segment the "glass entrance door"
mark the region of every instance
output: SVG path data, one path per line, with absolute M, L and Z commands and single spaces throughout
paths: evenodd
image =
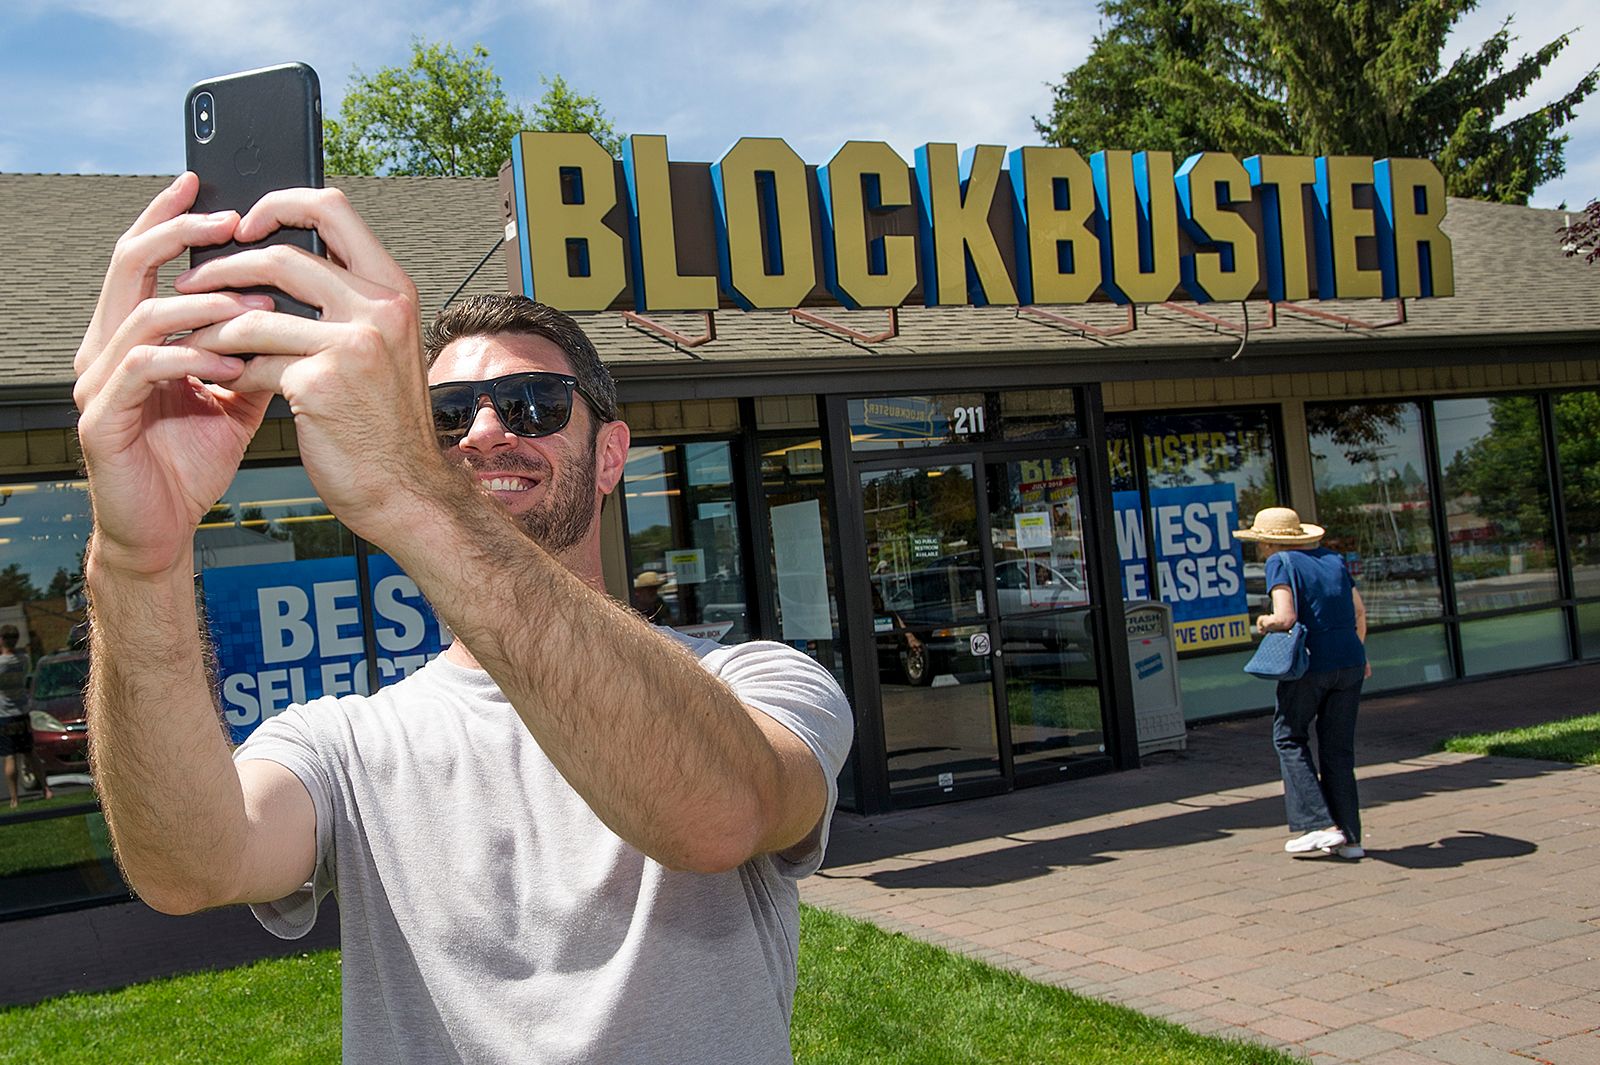
M 1081 474 L 1087 467 L 1079 448 L 987 464 L 988 524 L 998 618 L 1002 702 L 1014 774 L 1019 782 L 1037 774 L 1055 774 L 1087 759 L 1103 757 L 1106 749 L 1097 617 L 1089 570 L 1094 555 L 1086 528 Z
M 992 598 L 981 555 L 976 462 L 944 461 L 861 470 L 860 485 L 890 793 L 933 788 L 952 790 L 959 784 L 1003 779 L 995 712 L 991 644 Z
M 1089 579 L 1094 550 L 1086 524 L 1081 449 L 1066 448 L 1024 457 L 951 459 L 858 467 L 877 668 L 890 792 L 954 790 L 965 785 L 1031 783 L 1106 755 L 1098 610 Z

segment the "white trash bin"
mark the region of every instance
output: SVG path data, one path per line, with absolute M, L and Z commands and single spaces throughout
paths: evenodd
M 1126 633 L 1140 757 L 1159 750 L 1183 750 L 1186 746 L 1186 731 L 1172 629 L 1171 607 L 1161 602 L 1142 600 L 1127 603 L 1125 609 Z

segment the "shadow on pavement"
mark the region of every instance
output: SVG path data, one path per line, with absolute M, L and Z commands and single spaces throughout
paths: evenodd
M 1192 791 L 1182 779 L 1162 780 L 1162 776 L 1191 777 L 1195 766 L 1166 766 L 1167 773 L 1147 769 L 1138 789 L 1109 788 L 1094 801 L 1067 808 L 1038 801 L 1041 788 L 991 799 L 981 806 L 942 807 L 936 818 L 913 814 L 835 824 L 828 865 L 831 869 L 986 839 L 995 840 L 993 850 L 872 873 L 866 878 L 879 886 L 894 888 L 973 887 L 1028 880 L 1065 867 L 1097 865 L 1116 860 L 1119 853 L 1176 848 L 1223 839 L 1242 832 L 1284 826 L 1282 794 L 1255 797 L 1231 796 L 1225 791 L 1202 797 L 1171 793 Z M 1476 758 L 1409 767 L 1362 782 L 1362 806 L 1369 810 L 1431 795 L 1498 787 L 1507 782 L 1570 771 L 1572 767 L 1555 763 L 1493 758 Z M 1466 862 L 1519 857 L 1537 849 L 1529 842 L 1468 829 L 1437 843 L 1368 854 L 1377 861 L 1417 869 L 1454 867 Z M 1030 838 L 1041 830 L 1118 811 L 1128 811 L 1128 820 L 1115 824 L 1099 824 L 1074 834 L 1045 839 Z M 1135 773 L 1106 778 L 1111 785 L 1141 777 Z M 908 823 L 892 825 L 899 816 Z
M 1471 862 L 1516 858 L 1533 854 L 1538 847 L 1529 841 L 1486 832 L 1468 830 L 1430 844 L 1419 844 L 1392 850 L 1368 850 L 1367 859 L 1414 870 L 1456 868 Z
M 1032 878 L 1058 866 L 1099 864 L 1116 858 L 1113 852 L 1179 846 L 1285 824 L 1279 771 L 1266 716 L 1215 723 L 1190 729 L 1187 750 L 1147 756 L 1141 769 L 975 800 L 901 811 L 869 818 L 839 813 L 833 823 L 825 870 L 1007 836 L 1023 844 L 969 859 L 950 859 L 892 875 L 921 877 L 917 884 L 977 885 Z M 1593 711 L 1595 691 L 1600 690 L 1600 664 L 1587 664 L 1364 700 L 1358 736 L 1358 765 L 1372 766 L 1402 763 L 1435 752 L 1449 735 L 1531 725 Z M 1564 763 L 1491 757 L 1409 766 L 1361 781 L 1362 808 L 1370 809 L 1427 795 L 1497 787 L 1506 782 L 1573 770 Z M 1046 841 L 1028 841 L 1032 833 L 1110 815 L 1127 815 L 1122 824 Z M 1454 844 L 1421 858 L 1407 850 L 1399 861 L 1455 861 L 1464 844 Z M 1272 796 L 1238 794 L 1271 786 Z M 1516 854 L 1475 854 L 1470 860 Z

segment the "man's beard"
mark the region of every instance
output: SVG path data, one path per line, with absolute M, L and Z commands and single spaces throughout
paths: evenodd
M 591 440 L 587 453 L 562 464 L 562 474 L 557 478 L 548 464 L 541 459 L 530 460 L 520 456 L 505 456 L 478 461 L 466 460 L 468 466 L 476 472 L 536 475 L 541 478 L 545 493 L 543 500 L 522 513 L 510 515 L 525 534 L 551 554 L 559 554 L 582 542 L 588 534 L 593 523 L 596 480 L 594 468 L 595 447 Z

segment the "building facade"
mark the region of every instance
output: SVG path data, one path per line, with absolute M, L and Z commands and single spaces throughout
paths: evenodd
M 1265 710 L 1272 688 L 1241 673 L 1264 588 L 1260 565 L 1230 534 L 1262 506 L 1289 505 L 1328 528 L 1328 545 L 1344 553 L 1370 607 L 1374 691 L 1407 688 L 1600 658 L 1600 269 L 1562 254 L 1556 212 L 1452 200 L 1443 226 L 1454 247 L 1455 296 L 1428 300 L 917 307 L 640 314 L 609 309 L 580 316 L 615 376 L 634 438 L 624 482 L 603 511 L 607 588 L 659 623 L 729 642 L 777 638 L 809 652 L 839 676 L 857 714 L 857 745 L 841 782 L 841 807 L 866 814 L 1067 780 L 1140 763 L 1142 682 L 1171 660 L 1187 723 Z M 87 668 L 80 566 L 90 524 L 75 442 L 71 363 L 115 238 L 166 179 L 0 174 L 0 208 L 15 235 L 13 274 L 1 295 L 7 356 L 0 363 L 0 621 L 18 625 L 28 662 L 30 723 L 58 799 L 0 810 L 0 888 L 0 919 L 125 898 L 88 783 L 80 692 Z M 230 490 L 197 531 L 198 586 L 218 648 L 220 711 L 237 738 L 293 700 L 376 686 L 421 666 L 447 639 L 409 579 L 327 513 L 298 463 L 292 418 L 275 407 Z M 356 178 L 340 184 L 419 285 L 425 315 L 455 298 L 507 289 L 506 198 L 492 179 Z M 1128 606 L 1164 600 L 1174 657 L 1157 661 L 1128 622 Z M 1071 817 L 1073 784 L 1061 786 L 1062 817 Z

